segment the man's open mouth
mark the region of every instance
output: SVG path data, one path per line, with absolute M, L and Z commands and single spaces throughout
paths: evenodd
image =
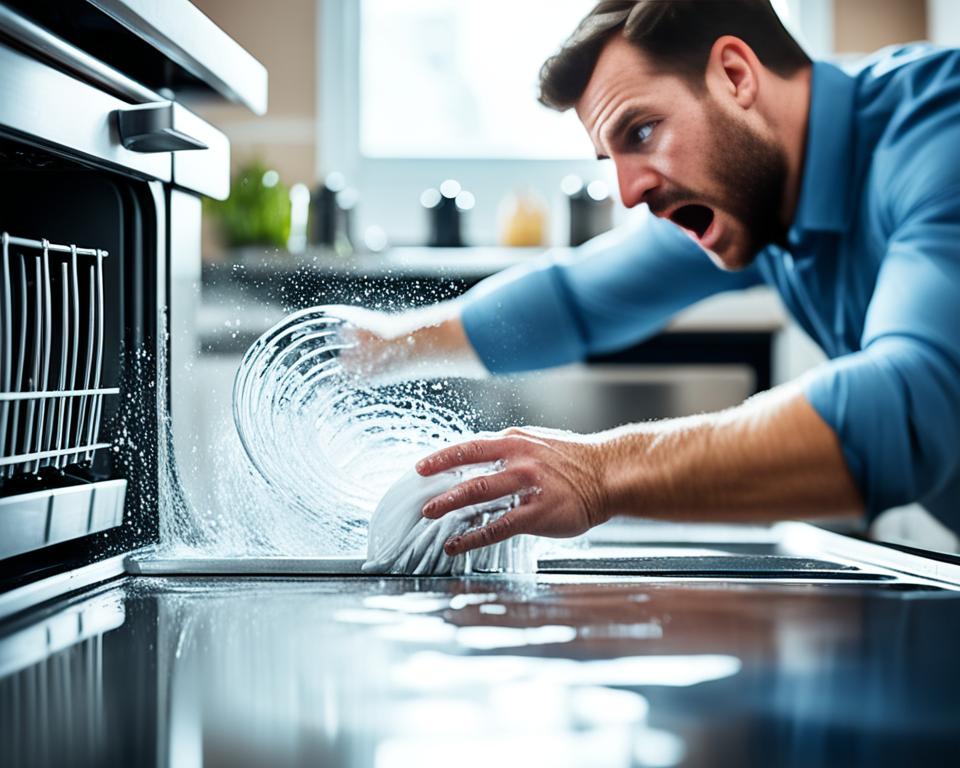
M 702 240 L 713 222 L 715 215 L 711 208 L 696 204 L 688 204 L 678 208 L 669 215 L 669 219 L 679 226 L 695 234 L 698 239 Z

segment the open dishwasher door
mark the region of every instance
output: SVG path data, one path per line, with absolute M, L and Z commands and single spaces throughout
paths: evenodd
M 181 101 L 205 90 L 264 111 L 266 103 L 266 70 L 185 0 L 165 3 L 129 2 L 75 3 L 67 11 L 61 2 L 0 1 L 0 618 L 52 597 L 122 575 L 124 555 L 154 543 L 158 537 L 160 425 L 165 421 L 161 396 L 167 388 L 168 288 L 171 254 L 200 240 L 201 195 L 222 199 L 229 194 L 229 143 L 222 133 L 188 110 Z

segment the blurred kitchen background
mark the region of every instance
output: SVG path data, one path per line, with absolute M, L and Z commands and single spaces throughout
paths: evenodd
M 593 3 L 586 0 L 193 0 L 198 7 L 268 68 L 270 108 L 261 118 L 234 106 L 193 104 L 200 114 L 225 130 L 232 144 L 233 192 L 228 202 L 206 205 L 203 242 L 178 244 L 172 271 L 173 431 L 184 479 L 195 505 L 217 514 L 211 466 L 225 430 L 229 430 L 232 378 L 242 354 L 255 338 L 289 310 L 314 304 L 346 303 L 394 309 L 452 297 L 497 270 L 538 256 L 549 248 L 569 248 L 633 215 L 619 206 L 612 165 L 598 163 L 574 114 L 558 115 L 536 104 L 537 71 Z M 475 409 L 478 429 L 526 422 L 590 432 L 635 420 L 690 414 L 735 405 L 751 394 L 794 377 L 821 361 L 819 350 L 788 319 L 771 291 L 755 290 L 713 298 L 681 315 L 663 334 L 628 351 L 582 365 L 509 380 L 446 383 L 440 396 L 465 398 Z M 960 45 L 960 3 L 955 0 L 773 0 L 787 25 L 815 58 L 846 59 L 892 44 L 925 39 L 944 45 Z M 955 551 L 957 539 L 917 508 L 894 511 L 874 525 L 879 538 Z

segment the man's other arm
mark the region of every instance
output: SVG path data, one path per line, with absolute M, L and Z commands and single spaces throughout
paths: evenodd
M 582 360 L 589 355 L 618 349 L 650 336 L 666 324 L 676 312 L 712 294 L 756 285 L 762 280 L 754 267 L 739 273 L 727 273 L 714 266 L 699 246 L 672 224 L 643 211 L 635 222 L 591 241 L 564 258 L 548 257 L 509 269 L 480 283 L 461 298 L 422 309 L 391 315 L 354 308 L 340 308 L 357 329 L 358 347 L 343 358 L 348 367 L 362 375 L 408 377 L 474 375 L 535 370 Z

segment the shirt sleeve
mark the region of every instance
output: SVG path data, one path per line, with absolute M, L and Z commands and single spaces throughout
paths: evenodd
M 910 211 L 889 242 L 866 317 L 861 351 L 838 359 L 813 372 L 804 382 L 804 391 L 811 404 L 838 435 L 850 470 L 859 486 L 871 517 L 890 507 L 918 501 L 953 526 L 960 520 L 960 347 L 960 185 L 947 189 Z
M 679 310 L 712 294 L 751 286 L 763 282 L 755 266 L 734 274 L 714 266 L 702 249 L 676 226 L 645 211 L 635 224 L 600 236 L 572 252 L 568 258 L 552 257 L 505 271 L 479 284 L 465 295 L 461 318 L 468 338 L 485 366 L 494 373 L 508 373 L 540 369 L 582 360 L 588 356 L 625 347 L 655 333 Z

